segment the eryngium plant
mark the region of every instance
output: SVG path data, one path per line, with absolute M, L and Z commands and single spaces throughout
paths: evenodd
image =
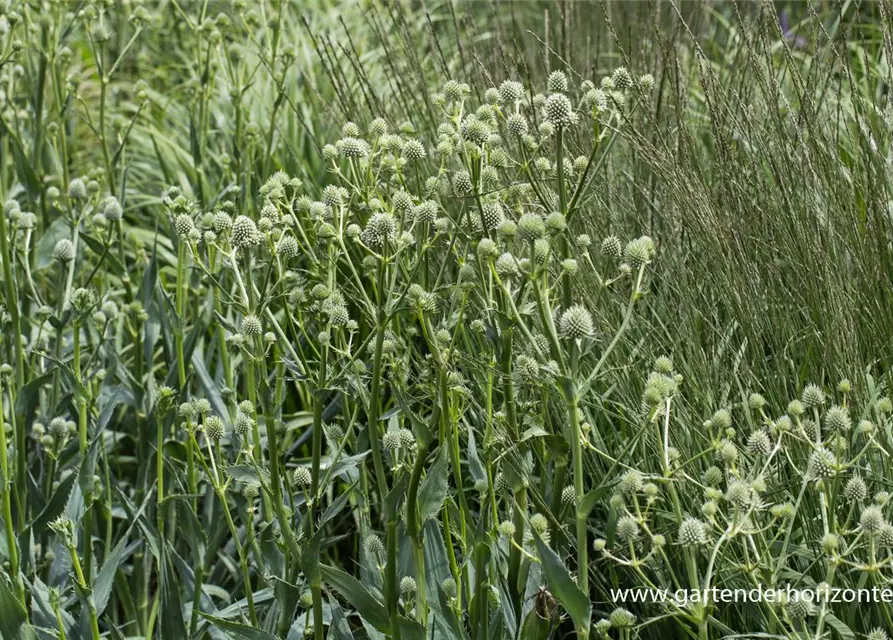
M 245 636 L 248 626 L 274 637 L 349 637 L 352 628 L 396 638 L 550 637 L 564 626 L 586 639 L 591 625 L 590 558 L 594 480 L 587 472 L 598 452 L 592 427 L 613 351 L 633 316 L 655 249 L 650 238 L 591 240 L 572 231 L 594 177 L 631 110 L 646 98 L 652 81 L 619 69 L 596 86 L 586 81 L 573 92 L 564 72 L 555 71 L 542 95 L 510 79 L 475 102 L 467 85 L 450 80 L 432 100 L 443 118 L 435 139 L 421 139 L 409 122 L 396 126 L 379 117 L 344 125 L 341 138 L 321 150 L 332 176 L 328 185 L 306 185 L 280 171 L 270 176 L 257 192 L 256 211 L 236 186 L 226 189 L 203 208 L 183 189 L 171 186 L 159 200 L 158 230 L 147 254 L 121 231 L 122 206 L 96 176 L 72 179 L 47 212 L 62 221 L 45 244 L 46 264 L 33 274 L 28 250 L 34 223 L 25 198 L 9 200 L 0 230 L 7 289 L 41 308 L 37 314 L 20 316 L 3 344 L 13 367 L 4 369 L 3 506 L 8 583 L 0 583 L 17 631 L 28 624 L 66 636 L 126 633 L 148 637 L 197 637 L 215 629 Z M 606 294 L 596 301 L 578 299 L 573 280 L 586 271 L 598 280 Z M 587 147 L 571 150 L 566 135 L 572 127 L 589 133 Z

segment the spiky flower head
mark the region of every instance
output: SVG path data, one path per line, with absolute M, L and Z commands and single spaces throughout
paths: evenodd
M 363 242 L 372 249 L 380 249 L 384 247 L 386 243 L 391 246 L 396 240 L 397 226 L 397 220 L 391 213 L 376 213 L 368 221 L 362 235 Z
M 802 392 L 801 399 L 803 405 L 807 408 L 813 408 L 822 406 L 825 402 L 825 394 L 821 387 L 812 383 L 805 386 Z
M 485 202 L 481 208 L 480 217 L 482 218 L 487 230 L 496 230 L 502 222 L 504 218 L 502 207 L 498 201 Z
M 375 534 L 369 534 L 364 541 L 364 546 L 367 553 L 372 554 L 380 554 L 384 552 L 384 545 L 380 537 Z
M 524 94 L 524 85 L 518 81 L 506 80 L 499 86 L 499 101 L 505 104 L 512 103 L 522 100 Z
M 848 412 L 845 408 L 835 405 L 828 409 L 825 415 L 825 425 L 829 430 L 838 432 L 849 431 L 852 426 L 852 422 Z
M 618 519 L 616 527 L 616 534 L 620 540 L 626 542 L 636 540 L 639 535 L 639 527 L 638 523 L 634 517 L 627 515 Z
M 426 155 L 426 151 L 422 142 L 416 139 L 410 139 L 405 141 L 403 148 L 403 157 L 409 161 L 416 161 L 424 159 Z
M 484 145 L 489 139 L 491 131 L 488 124 L 473 114 L 467 117 L 462 123 L 460 128 L 463 139 L 475 145 Z
M 311 485 L 312 478 L 311 470 L 305 466 L 300 466 L 295 468 L 292 475 L 293 483 L 298 487 L 307 487 Z
M 618 67 L 611 76 L 614 88 L 621 91 L 625 90 L 631 87 L 633 82 L 632 78 L 628 70 L 624 67 Z
M 565 92 L 568 90 L 568 79 L 566 74 L 563 71 L 557 70 L 550 73 L 547 82 L 547 88 L 550 93 Z
M 369 151 L 368 146 L 366 142 L 356 137 L 346 137 L 338 141 L 336 148 L 344 158 L 363 158 L 367 156 Z
M 551 234 L 556 235 L 564 231 L 567 227 L 566 217 L 561 212 L 553 212 L 547 216 L 544 223 L 547 231 Z
M 498 529 L 499 533 L 504 536 L 510 538 L 515 534 L 516 528 L 513 522 L 509 520 L 505 520 L 499 523 Z
M 874 533 L 880 530 L 885 521 L 883 513 L 880 507 L 875 505 L 871 505 L 863 509 L 860 515 L 860 528 L 869 533 Z
M 56 244 L 52 253 L 53 259 L 63 263 L 70 262 L 74 257 L 74 247 L 72 242 L 68 239 L 61 239 Z
M 786 610 L 789 616 L 795 620 L 802 620 L 813 615 L 815 607 L 813 603 L 798 595 L 796 595 L 791 601 L 786 604 Z
M 615 608 L 610 614 L 609 618 L 611 626 L 618 629 L 625 629 L 630 628 L 635 625 L 636 617 L 630 612 L 624 608 Z
M 248 434 L 254 424 L 252 419 L 247 415 L 240 411 L 237 415 L 234 427 L 235 433 L 240 436 L 243 437 Z
M 772 445 L 771 441 L 767 433 L 761 429 L 750 434 L 748 441 L 748 448 L 752 454 L 757 455 L 768 456 L 771 451 Z
M 215 441 L 221 439 L 225 434 L 225 429 L 224 424 L 221 418 L 215 415 L 212 415 L 205 418 L 203 427 L 205 435 L 211 440 Z
M 411 595 L 416 592 L 417 588 L 417 584 L 414 578 L 408 576 L 404 576 L 400 582 L 400 590 L 404 597 Z
M 259 318 L 253 314 L 249 314 L 242 319 L 241 326 L 241 332 L 246 336 L 257 336 L 262 334 L 263 330 L 262 324 Z
M 577 340 L 587 338 L 592 336 L 594 332 L 594 324 L 591 315 L 587 309 L 581 305 L 573 305 L 562 313 L 559 320 L 559 327 L 562 334 L 565 338 L 572 340 Z
M 625 472 L 621 478 L 619 485 L 621 493 L 628 495 L 641 492 L 644 486 L 644 480 L 642 475 L 638 470 L 632 469 Z
M 834 454 L 825 448 L 821 448 L 816 450 L 811 454 L 809 462 L 809 467 L 814 477 L 819 478 L 832 476 L 837 468 L 837 462 Z
M 717 466 L 711 466 L 705 471 L 703 476 L 705 484 L 709 486 L 717 486 L 723 481 L 723 473 Z
M 545 108 L 545 114 L 546 122 L 557 128 L 561 127 L 563 128 L 571 126 L 576 123 L 577 116 L 568 97 L 562 93 L 553 93 L 546 99 Z
M 852 502 L 865 500 L 868 495 L 868 489 L 864 480 L 858 476 L 854 476 L 846 483 L 844 490 L 844 495 L 847 500 Z
M 706 532 L 703 522 L 693 517 L 687 517 L 680 525 L 678 537 L 680 544 L 684 546 L 693 546 L 705 544 L 707 540 Z
M 522 137 L 529 133 L 529 127 L 527 119 L 521 113 L 512 113 L 506 120 L 506 126 L 509 133 L 515 136 Z
M 83 199 L 87 198 L 88 193 L 86 185 L 83 179 L 79 178 L 73 178 L 69 183 L 68 192 L 68 196 L 73 199 Z
M 655 246 L 653 240 L 647 236 L 643 236 L 629 242 L 624 249 L 624 254 L 626 262 L 634 269 L 638 269 L 647 264 L 653 259 L 655 251 Z
M 878 627 L 869 632 L 867 636 L 866 635 L 866 640 L 889 640 L 889 637 L 886 631 Z
M 238 249 L 246 248 L 260 243 L 260 236 L 256 225 L 252 219 L 244 215 L 240 215 L 233 221 L 231 240 L 233 246 Z

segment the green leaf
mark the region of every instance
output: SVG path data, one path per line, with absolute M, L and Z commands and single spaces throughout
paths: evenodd
M 587 595 L 582 592 L 573 580 L 558 555 L 542 541 L 541 537 L 534 531 L 535 541 L 538 555 L 541 560 L 543 573 L 553 595 L 565 608 L 578 629 L 589 629 L 591 623 L 592 611 L 591 603 Z
M 827 613 L 825 619 L 829 625 L 835 630 L 842 640 L 855 640 L 856 636 L 852 630 L 842 621 L 831 613 Z
M 225 470 L 231 477 L 237 481 L 249 484 L 261 484 L 261 480 L 266 486 L 270 487 L 270 479 L 269 474 L 262 469 L 260 478 L 255 467 L 247 465 L 234 465 Z
M 422 524 L 440 511 L 448 491 L 448 465 L 447 450 L 446 446 L 441 446 L 435 460 L 421 484 L 418 494 L 419 511 Z
M 168 555 L 167 542 L 163 540 L 160 549 L 160 563 L 161 568 L 160 585 L 160 594 L 161 610 L 165 612 L 161 617 L 161 637 L 168 638 L 187 638 L 188 634 L 183 618 L 178 583 Z
M 0 637 L 12 639 L 19 638 L 23 626 L 27 620 L 27 613 L 25 609 L 11 590 L 4 580 L 0 580 Z
M 342 595 L 356 610 L 363 619 L 380 631 L 387 632 L 390 626 L 388 614 L 384 605 L 380 602 L 354 577 L 341 570 L 326 564 L 320 564 L 319 568 L 323 579 L 330 587 Z
M 35 250 L 35 260 L 34 267 L 35 271 L 43 269 L 49 266 L 53 263 L 52 253 L 57 243 L 61 240 L 71 238 L 71 228 L 67 221 L 64 217 L 60 217 L 53 221 L 50 225 L 43 233 L 38 240 Z
M 341 608 L 336 599 L 332 598 L 329 603 L 332 617 L 327 640 L 355 640 L 346 618 Z
M 199 613 L 216 627 L 222 631 L 229 637 L 235 640 L 277 640 L 276 636 L 255 627 L 250 626 L 216 617 L 201 611 Z
M 520 640 L 545 640 L 549 637 L 550 625 L 550 621 L 541 617 L 534 606 L 528 613 L 522 626 Z
M 127 533 L 118 543 L 106 559 L 94 583 L 93 592 L 97 616 L 101 616 L 107 605 L 112 589 L 115 576 L 120 566 L 142 543 L 139 539 L 129 546 L 126 543 L 133 525 L 133 523 Z

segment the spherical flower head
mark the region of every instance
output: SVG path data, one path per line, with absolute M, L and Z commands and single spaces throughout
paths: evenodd
M 455 598 L 457 595 L 457 586 L 456 581 L 451 577 L 447 577 L 441 584 L 441 588 L 446 596 L 449 598 Z
M 471 191 L 472 185 L 470 174 L 464 170 L 458 170 L 453 176 L 452 182 L 455 192 L 460 195 L 464 195 Z
M 460 130 L 463 140 L 475 145 L 482 146 L 488 142 L 491 132 L 490 128 L 487 123 L 476 116 L 472 114 L 465 119 L 460 126 Z
M 108 196 L 102 200 L 99 206 L 99 212 L 105 216 L 107 220 L 112 222 L 122 219 L 123 211 L 120 203 L 116 197 L 112 196 Z
M 351 121 L 349 121 L 342 125 L 341 132 L 342 137 L 358 137 L 360 134 L 360 130 L 358 125 Z
M 594 324 L 591 315 L 587 309 L 580 305 L 573 305 L 562 313 L 559 320 L 559 327 L 562 334 L 565 338 L 572 340 L 578 340 L 588 338 L 592 336 L 594 332 Z
M 241 332 L 246 336 L 252 337 L 261 335 L 263 332 L 263 327 L 259 318 L 253 314 L 249 314 L 242 319 L 241 326 Z
M 563 71 L 557 70 L 550 73 L 547 82 L 547 88 L 550 93 L 565 92 L 568 90 L 568 79 L 566 74 Z
M 504 219 L 504 215 L 502 207 L 498 201 L 485 202 L 481 208 L 481 216 L 487 230 L 493 230 L 497 229 Z
M 300 248 L 296 239 L 290 235 L 286 235 L 282 237 L 277 246 L 277 253 L 282 259 L 287 260 L 296 257 L 300 254 Z
M 235 433 L 241 437 L 247 436 L 253 426 L 254 422 L 249 416 L 240 411 L 237 416 L 234 427 Z
M 885 519 L 882 511 L 880 507 L 875 505 L 871 505 L 863 509 L 860 516 L 860 529 L 868 533 L 877 533 L 885 523 Z
M 545 224 L 541 216 L 535 213 L 525 213 L 520 218 L 518 222 L 518 236 L 523 242 L 528 243 L 532 242 L 545 236 L 546 230 Z
M 368 154 L 369 150 L 366 142 L 356 137 L 345 137 L 338 141 L 336 146 L 342 157 L 349 158 L 365 158 Z
M 376 118 L 371 121 L 369 127 L 369 131 L 370 135 L 377 137 L 384 135 L 388 132 L 388 125 L 386 121 L 382 118 Z
M 552 93 L 547 99 L 544 107 L 546 122 L 557 128 L 565 128 L 574 125 L 577 120 L 577 116 L 568 97 L 562 93 Z
M 638 269 L 652 261 L 655 251 L 655 246 L 653 240 L 646 235 L 628 242 L 624 250 L 624 255 L 626 262 L 630 264 L 633 269 Z
M 639 535 L 639 525 L 634 517 L 627 515 L 618 519 L 616 527 L 616 533 L 618 538 L 622 541 L 626 542 L 636 540 Z
M 546 516 L 540 513 L 537 513 L 530 517 L 530 523 L 532 530 L 543 536 L 548 532 L 549 526 L 549 522 Z
M 328 162 L 334 160 L 338 157 L 339 153 L 339 148 L 332 144 L 325 144 L 322 149 L 322 156 L 324 160 Z
M 52 253 L 53 259 L 63 263 L 67 263 L 74 259 L 75 252 L 74 250 L 74 246 L 69 239 L 61 239 L 56 244 Z
M 312 479 L 311 470 L 305 466 L 299 466 L 294 469 L 292 477 L 294 485 L 301 488 L 310 486 Z
M 83 179 L 79 178 L 75 178 L 70 181 L 68 189 L 68 194 L 69 198 L 80 200 L 82 199 L 86 199 L 88 195 L 87 186 Z
M 829 477 L 833 475 L 837 467 L 837 462 L 834 454 L 824 448 L 820 448 L 813 452 L 810 457 L 809 464 L 809 468 L 815 478 Z
M 499 523 L 498 530 L 501 535 L 510 538 L 515 535 L 516 528 L 513 522 L 509 520 L 505 520 Z
M 727 409 L 719 409 L 712 415 L 711 421 L 714 427 L 722 430 L 730 428 L 732 425 L 732 417 L 730 413 Z
M 422 224 L 431 224 L 435 222 L 439 210 L 439 206 L 437 202 L 433 200 L 426 200 L 413 208 L 413 219 Z
M 846 483 L 844 490 L 844 496 L 848 501 L 852 502 L 865 500 L 868 495 L 868 489 L 864 480 L 858 476 L 854 476 Z
M 375 534 L 369 534 L 364 541 L 364 548 L 368 554 L 380 554 L 384 552 L 384 545 L 380 537 Z
M 642 475 L 638 470 L 632 469 L 625 472 L 621 478 L 619 484 L 620 492 L 626 495 L 629 495 L 641 492 L 644 486 L 644 480 Z
M 789 616 L 795 620 L 802 620 L 813 615 L 815 608 L 813 603 L 798 595 L 785 605 L 786 610 Z
M 389 451 L 393 451 L 401 447 L 401 442 L 399 434 L 396 430 L 388 430 L 384 435 L 382 441 L 385 450 Z
M 612 80 L 614 88 L 620 91 L 626 90 L 632 86 L 633 79 L 626 67 L 618 67 L 612 75 Z
M 500 277 L 507 279 L 517 276 L 519 272 L 518 261 L 511 253 L 505 252 L 498 257 L 495 263 L 495 269 Z
M 398 430 L 398 434 L 400 441 L 400 446 L 407 448 L 411 448 L 417 445 L 417 441 L 415 435 L 410 429 L 402 428 Z
M 750 486 L 745 482 L 738 480 L 733 480 L 728 485 L 725 497 L 729 503 L 737 505 L 745 505 L 750 502 L 752 494 Z
M 49 432 L 55 439 L 60 441 L 64 439 L 68 436 L 68 429 L 67 422 L 64 418 L 56 417 L 49 423 Z
M 660 356 L 654 361 L 653 370 L 663 375 L 672 375 L 674 371 L 674 365 L 671 359 L 666 356 Z
M 491 238 L 482 238 L 478 244 L 476 252 L 479 261 L 484 262 L 490 258 L 496 256 L 497 252 L 497 245 Z
M 839 432 L 849 431 L 852 426 L 852 422 L 847 410 L 840 406 L 834 405 L 828 409 L 825 415 L 825 425 L 829 430 Z
M 408 576 L 404 576 L 400 582 L 400 592 L 405 596 L 403 597 L 409 596 L 416 592 L 417 588 L 417 583 L 412 577 Z
M 703 522 L 693 517 L 687 517 L 680 525 L 678 537 L 680 546 L 695 546 L 705 544 L 707 541 L 706 531 Z
M 515 363 L 518 371 L 522 379 L 531 382 L 536 381 L 540 371 L 539 365 L 535 358 L 523 354 L 518 356 Z
M 215 441 L 221 439 L 225 433 L 224 423 L 220 417 L 213 415 L 205 418 L 203 427 L 205 435 L 211 440 Z
M 520 137 L 529 134 L 529 126 L 526 118 L 521 113 L 514 113 L 509 115 L 506 121 L 506 128 L 511 135 Z
M 722 482 L 723 478 L 723 473 L 719 468 L 715 466 L 710 466 L 704 473 L 704 481 L 706 485 L 713 486 L 717 486 Z
M 825 401 L 825 393 L 820 386 L 810 383 L 805 386 L 801 395 L 801 403 L 807 408 L 815 408 L 824 405 Z
M 180 238 L 187 239 L 195 229 L 194 221 L 190 215 L 184 213 L 179 215 L 174 219 L 174 224 L 176 231 Z
M 638 79 L 638 83 L 641 89 L 646 92 L 650 92 L 654 88 L 655 82 L 655 77 L 651 74 L 644 74 Z
M 369 220 L 362 234 L 362 239 L 365 244 L 373 249 L 381 249 L 386 245 L 392 245 L 396 241 L 397 229 L 397 220 L 392 214 L 384 212 L 374 214 Z
M 424 159 L 426 156 L 426 151 L 422 142 L 416 139 L 409 139 L 404 144 L 402 155 L 408 161 L 418 161 Z
M 636 617 L 629 611 L 623 608 L 615 608 L 610 614 L 609 619 L 611 626 L 618 629 L 625 629 L 633 627 L 636 621 Z
M 193 400 L 192 405 L 193 409 L 196 414 L 205 414 L 211 411 L 212 407 L 210 401 L 205 398 L 199 398 Z
M 260 490 L 260 486 L 255 483 L 244 484 L 244 486 L 242 489 L 242 494 L 246 499 L 250 501 L 255 499 L 259 496 Z
M 556 235 L 563 232 L 567 227 L 566 217 L 561 212 L 553 212 L 547 216 L 544 223 L 547 231 L 551 234 Z
M 516 81 L 506 80 L 500 86 L 498 90 L 500 102 L 506 104 L 518 102 L 524 97 L 524 87 L 521 83 Z
M 260 236 L 256 225 L 252 219 L 244 215 L 240 215 L 233 221 L 231 240 L 233 246 L 238 249 L 246 248 L 260 243 Z
M 576 504 L 576 499 L 575 488 L 571 485 L 566 485 L 562 491 L 561 496 L 561 500 L 564 505 L 572 506 Z
M 750 452 L 754 455 L 768 456 L 772 448 L 772 444 L 770 439 L 764 430 L 759 430 L 750 434 L 747 445 Z

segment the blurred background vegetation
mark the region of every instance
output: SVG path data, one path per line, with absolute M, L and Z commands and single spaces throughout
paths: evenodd
M 881 376 L 890 368 L 893 327 L 889 89 L 893 48 L 889 2 L 650 2 L 442 0 L 395 2 L 306 0 L 302 2 L 163 0 L 142 15 L 136 2 L 114 2 L 102 23 L 86 27 L 77 19 L 63 32 L 51 31 L 78 2 L 22 3 L 30 39 L 18 61 L 36 85 L 5 99 L 4 128 L 9 134 L 2 183 L 11 185 L 23 162 L 33 182 L 16 188 L 41 189 L 41 182 L 66 180 L 68 168 L 112 165 L 124 179 L 111 184 L 124 202 L 126 226 L 136 246 L 152 247 L 160 194 L 174 184 L 209 208 L 227 187 L 240 186 L 243 206 L 250 210 L 258 185 L 278 168 L 317 185 L 327 180 L 319 149 L 346 120 L 365 123 L 370 113 L 413 124 L 423 139 L 433 140 L 437 120 L 428 96 L 450 78 L 468 81 L 479 94 L 502 78 L 541 80 L 553 69 L 565 69 L 576 83 L 600 77 L 620 65 L 657 78 L 652 110 L 639 113 L 599 172 L 597 190 L 576 222 L 596 240 L 611 232 L 625 238 L 649 232 L 660 245 L 653 287 L 635 330 L 626 339 L 629 384 L 613 393 L 634 407 L 641 393 L 637 364 L 665 352 L 678 364 L 702 414 L 760 384 L 771 402 L 794 397 L 803 379 L 832 383 L 845 375 L 858 384 L 866 370 Z M 67 154 L 40 140 L 40 126 L 16 115 L 44 94 L 41 82 L 60 87 L 54 107 L 70 125 Z M 53 56 L 69 55 L 81 68 L 70 78 L 53 77 Z M 60 89 L 77 86 L 69 98 Z

